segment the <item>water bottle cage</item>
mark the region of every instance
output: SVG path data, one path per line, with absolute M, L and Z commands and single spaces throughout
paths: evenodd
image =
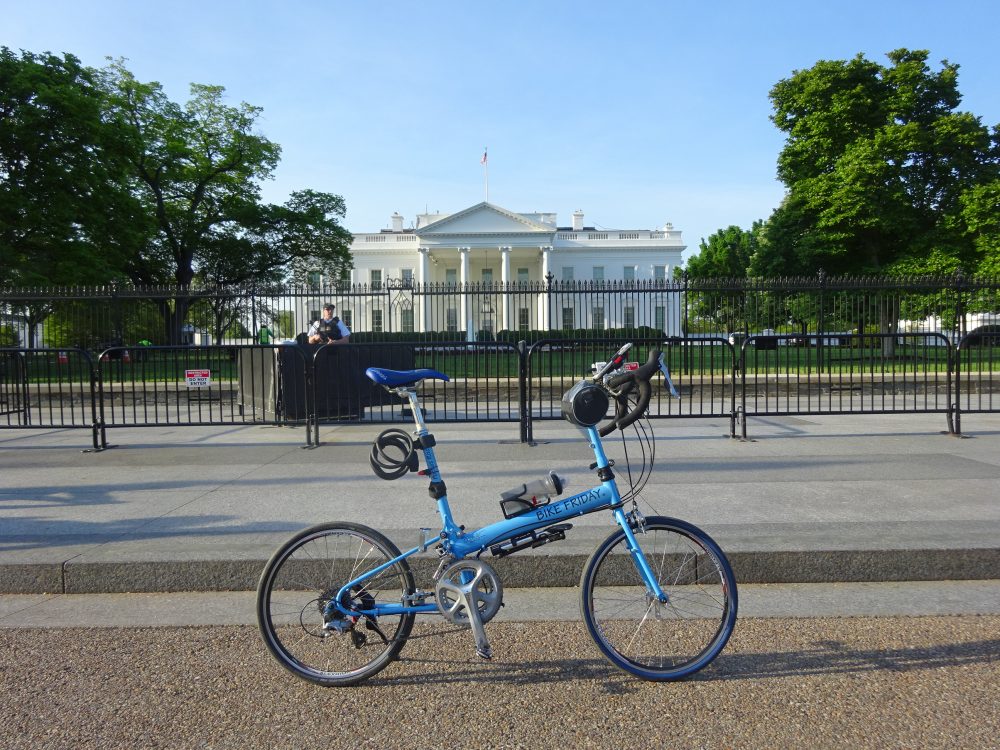
M 538 497 L 534 496 L 530 498 L 513 498 L 500 500 L 501 509 L 505 518 L 509 519 L 531 511 L 539 507 L 546 505 L 550 502 L 550 498 L 547 496 Z

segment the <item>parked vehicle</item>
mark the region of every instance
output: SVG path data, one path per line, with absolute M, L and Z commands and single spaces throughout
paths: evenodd
M 1000 346 L 1000 324 L 992 324 L 975 327 L 963 340 L 963 346 Z

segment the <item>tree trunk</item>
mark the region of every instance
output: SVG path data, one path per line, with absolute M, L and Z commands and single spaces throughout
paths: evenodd
M 178 345 L 191 342 L 184 341 L 182 328 L 193 299 L 185 297 L 177 297 L 172 300 L 174 304 L 170 305 L 171 300 L 163 300 L 158 302 L 164 326 L 164 340 L 167 345 Z
M 895 357 L 896 341 L 896 334 L 898 330 L 899 314 L 899 300 L 895 295 L 887 299 L 883 298 L 879 305 L 879 324 L 880 333 L 885 334 L 881 340 L 882 359 L 891 359 Z

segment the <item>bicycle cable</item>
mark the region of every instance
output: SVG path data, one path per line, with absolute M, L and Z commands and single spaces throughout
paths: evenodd
M 622 434 L 623 448 L 625 455 L 625 462 L 629 485 L 629 489 L 622 497 L 622 502 L 631 501 L 636 504 L 649 480 L 655 465 L 655 434 L 648 416 L 633 423 L 636 436 L 641 452 L 638 477 L 634 477 L 632 464 L 628 450 L 628 444 L 623 429 Z M 642 501 L 655 513 L 660 512 L 643 496 Z
M 399 429 L 388 429 L 379 434 L 373 443 L 369 459 L 370 465 L 376 475 L 383 479 L 392 480 L 399 478 L 410 472 L 416 472 L 419 468 L 419 460 L 415 451 L 413 441 L 409 434 Z

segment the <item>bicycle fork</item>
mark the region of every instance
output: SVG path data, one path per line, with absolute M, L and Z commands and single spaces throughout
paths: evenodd
M 634 529 L 641 533 L 645 533 L 644 519 L 637 509 L 627 515 L 619 507 L 613 511 L 616 520 L 625 535 L 628 549 L 634 563 L 646 588 L 649 598 L 663 604 L 668 603 L 669 597 L 660 585 L 657 577 L 651 568 L 636 538 Z

